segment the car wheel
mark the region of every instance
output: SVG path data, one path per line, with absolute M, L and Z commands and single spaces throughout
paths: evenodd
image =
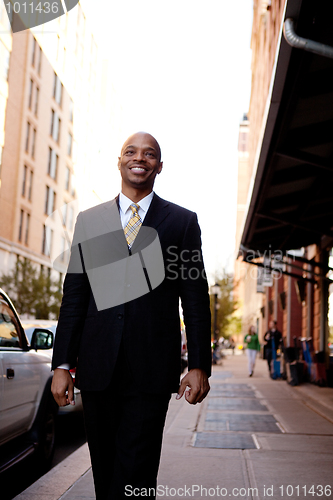
M 50 467 L 52 460 L 55 448 L 56 421 L 57 407 L 51 400 L 47 406 L 44 415 L 39 424 L 38 431 L 37 459 L 41 466 L 46 469 Z

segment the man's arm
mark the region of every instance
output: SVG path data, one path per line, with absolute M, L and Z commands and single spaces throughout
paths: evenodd
M 54 374 L 51 389 L 55 399 L 59 406 L 64 406 L 70 404 L 75 404 L 74 399 L 74 386 L 73 381 L 68 369 L 76 366 L 79 342 L 86 315 L 90 293 L 90 288 L 89 281 L 84 268 L 79 242 L 83 231 L 79 214 L 75 228 L 70 260 L 67 273 L 65 278 L 63 290 L 63 295 L 57 327 L 53 352 L 52 367 Z M 67 365 L 67 369 L 59 368 L 62 365 Z
M 205 273 L 201 249 L 201 236 L 196 214 L 193 214 L 188 223 L 183 239 L 180 255 L 185 250 L 191 258 L 179 264 L 183 266 L 183 271 L 180 277 L 180 293 L 186 330 L 189 360 L 189 373 L 182 379 L 178 393 L 177 399 L 181 398 L 186 388 L 189 387 L 185 394 L 185 398 L 189 403 L 194 404 L 202 401 L 206 396 L 210 389 L 208 379 L 211 374 L 211 323 L 210 304 L 208 290 L 208 285 Z

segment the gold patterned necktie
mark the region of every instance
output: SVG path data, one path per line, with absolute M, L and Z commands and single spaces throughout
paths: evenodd
M 132 211 L 132 215 L 124 230 L 125 235 L 127 242 L 129 250 L 133 244 L 136 237 L 142 224 L 142 221 L 138 213 L 139 208 L 140 208 L 138 204 L 132 203 L 130 207 Z

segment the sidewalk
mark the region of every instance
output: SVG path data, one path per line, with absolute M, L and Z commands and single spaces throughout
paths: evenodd
M 284 497 L 294 498 L 333 498 L 333 390 L 308 384 L 293 388 L 284 381 L 269 379 L 266 361 L 258 359 L 254 375 L 250 379 L 247 374 L 247 359 L 245 355 L 226 356 L 221 366 L 215 366 L 211 380 L 211 391 L 205 401 L 200 405 L 191 406 L 184 401 L 171 400 L 166 424 L 158 484 L 159 498 L 173 498 L 190 497 L 196 499 L 228 496 L 260 500 L 266 498 L 280 499 Z M 15 500 L 86 500 L 95 498 L 87 444 L 83 446 L 18 496 Z M 135 498 L 134 492 L 129 488 L 127 498 Z

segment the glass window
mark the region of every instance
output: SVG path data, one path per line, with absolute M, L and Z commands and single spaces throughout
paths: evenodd
M 61 106 L 62 96 L 62 90 L 63 86 L 57 74 L 55 72 L 54 74 L 54 83 L 53 96 L 56 102 Z
M 30 110 L 32 106 L 33 91 L 33 87 L 34 83 L 32 79 L 30 80 L 29 93 L 29 101 L 28 106 Z
M 68 133 L 68 137 L 67 152 L 68 156 L 72 157 L 72 152 L 73 138 L 71 134 L 72 133 Z
M 66 168 L 65 177 L 65 187 L 66 191 L 69 191 L 70 185 L 70 170 L 67 166 Z
M 29 183 L 28 194 L 28 198 L 30 202 L 32 199 L 32 193 L 33 177 L 33 172 L 34 171 L 30 170 Z
M 32 58 L 31 62 L 32 66 L 35 66 L 35 60 L 36 54 L 37 42 L 35 38 L 33 36 L 32 56 Z
M 30 124 L 28 121 L 27 123 L 26 136 L 25 151 L 28 152 L 29 150 L 29 146 L 30 130 Z
M 46 190 L 45 203 L 44 213 L 47 215 L 49 215 L 48 213 L 49 205 L 50 191 L 50 187 L 48 186 L 46 186 Z
M 35 94 L 35 102 L 34 113 L 36 117 L 38 114 L 38 110 L 39 94 L 39 89 L 40 88 L 36 87 Z
M 22 193 L 21 193 L 24 198 L 25 196 L 26 189 L 27 173 L 28 169 L 26 165 L 24 165 L 23 179 L 22 184 Z
M 52 244 L 53 236 L 53 232 L 49 226 L 43 225 L 43 234 L 42 249 L 42 253 L 46 256 L 50 256 Z
M 42 57 L 42 50 L 40 46 L 39 46 L 38 63 L 38 74 L 41 75 L 41 71 Z
M 30 214 L 27 214 L 26 221 L 25 238 L 25 244 L 28 245 L 29 234 L 30 218 Z
M 24 212 L 21 208 L 20 215 L 19 228 L 18 241 L 21 241 L 22 239 L 23 223 L 24 216 Z
M 55 181 L 57 176 L 58 162 L 58 156 L 53 149 L 49 147 L 49 154 L 48 169 L 48 173 Z
M 21 340 L 19 334 L 19 330 L 16 319 L 13 313 L 7 304 L 4 300 L 0 299 L 0 347 L 11 347 L 16 348 L 21 347 Z
M 33 129 L 32 143 L 31 154 L 32 158 L 36 157 L 35 156 L 35 152 L 36 138 L 36 129 Z

